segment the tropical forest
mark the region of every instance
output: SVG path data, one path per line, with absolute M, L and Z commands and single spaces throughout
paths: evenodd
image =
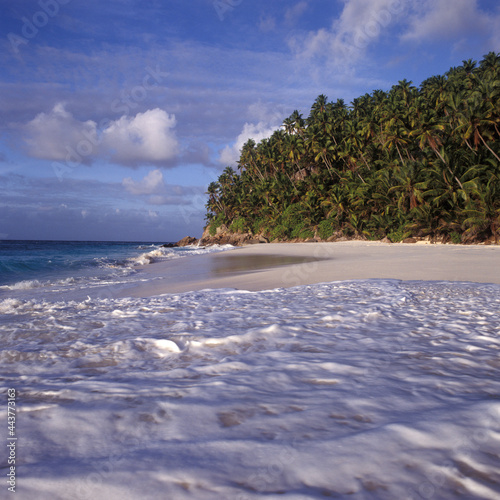
M 221 226 L 234 233 L 244 232 L 262 236 L 271 241 L 357 239 L 401 241 L 416 238 L 455 243 L 499 242 L 500 236 L 500 54 L 490 52 L 479 62 L 467 60 L 443 75 L 430 77 L 417 86 L 406 80 L 400 81 L 388 91 L 377 90 L 354 99 L 349 106 L 341 98 L 332 103 L 324 94 L 316 98 L 307 117 L 295 110 L 271 136 L 257 143 L 251 139 L 244 144 L 237 165 L 227 167 L 215 182 L 209 184 L 206 221 L 209 232 L 214 235 Z

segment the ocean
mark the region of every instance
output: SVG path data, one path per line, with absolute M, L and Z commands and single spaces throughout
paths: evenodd
M 373 499 L 500 499 L 500 285 L 441 281 L 353 280 L 259 291 L 214 289 L 136 298 L 122 295 L 125 288 L 144 279 L 143 266 L 148 266 L 147 279 L 154 279 L 155 263 L 178 258 L 180 268 L 205 252 L 231 251 L 231 247 L 162 248 L 159 243 L 34 242 L 2 242 L 0 246 L 0 375 L 3 397 L 0 415 L 5 445 L 0 457 L 4 478 L 0 485 L 0 498 L 14 489 L 19 499 L 223 499 L 240 500 L 284 498 L 288 500 L 332 498 Z

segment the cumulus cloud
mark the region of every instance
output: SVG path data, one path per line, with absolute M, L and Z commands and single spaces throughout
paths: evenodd
M 456 38 L 460 39 L 467 35 L 485 33 L 490 34 L 493 39 L 497 35 L 500 19 L 500 15 L 492 15 L 480 10 L 477 0 L 427 0 L 420 3 L 410 19 L 409 29 L 402 36 L 403 41 L 422 42 Z
M 401 16 L 407 6 L 403 0 L 344 0 L 344 7 L 340 16 L 332 22 L 331 26 L 309 33 L 304 37 L 290 39 L 289 44 L 299 58 L 306 60 L 318 57 L 323 58 L 337 64 L 353 63 L 362 58 L 370 44 L 378 40 L 385 30 L 392 23 Z
M 225 147 L 221 152 L 218 161 L 225 166 L 232 166 L 239 160 L 241 148 L 249 139 L 253 139 L 257 143 L 263 139 L 271 136 L 275 131 L 281 127 L 283 120 L 286 115 L 286 111 L 284 107 L 265 103 L 259 100 L 251 104 L 247 107 L 247 116 L 250 120 L 245 123 L 241 132 L 233 143 Z
M 88 137 L 95 137 L 97 126 L 96 122 L 90 121 L 82 122 L 75 119 L 71 113 L 66 110 L 63 103 L 57 103 L 49 113 L 40 113 L 32 120 L 24 126 L 25 138 L 30 156 L 35 158 L 58 161 L 64 161 L 71 152 L 71 147 L 74 147 L 84 139 L 88 141 Z M 84 162 L 88 162 L 87 154 Z
M 134 195 L 148 195 L 157 194 L 163 192 L 165 188 L 164 180 L 162 172 L 157 169 L 151 171 L 140 181 L 135 181 L 129 177 L 123 179 L 122 184 L 128 192 Z
M 157 108 L 143 113 L 139 113 L 134 117 L 123 116 L 109 125 L 103 132 L 103 144 L 106 149 L 112 152 L 112 161 L 124 165 L 137 165 L 141 163 L 162 163 L 173 159 L 179 152 L 179 147 L 175 132 L 176 119 L 174 115 L 170 115 L 161 109 Z
M 249 139 L 253 139 L 257 143 L 263 139 L 271 136 L 274 131 L 278 129 L 281 125 L 271 125 L 267 122 L 261 121 L 257 124 L 245 123 L 242 131 L 238 136 L 235 142 L 231 145 L 226 146 L 222 151 L 220 155 L 219 162 L 225 165 L 234 166 L 234 164 L 238 162 L 240 156 L 240 152 L 243 146 Z
M 30 156 L 37 158 L 56 161 L 64 161 L 71 164 L 80 163 L 90 164 L 98 158 L 109 159 L 115 163 L 133 167 L 143 164 L 151 164 L 166 165 L 179 155 L 179 144 L 175 134 L 176 118 L 158 107 L 132 116 L 123 116 L 114 121 L 106 122 L 105 126 L 99 128 L 96 122 L 90 120 L 83 122 L 76 119 L 65 107 L 63 103 L 58 103 L 50 112 L 38 114 L 35 118 L 22 127 Z

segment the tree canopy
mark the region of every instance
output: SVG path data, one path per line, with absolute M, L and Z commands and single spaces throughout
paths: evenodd
M 377 90 L 354 99 L 349 107 L 342 99 L 330 103 L 324 94 L 317 97 L 306 119 L 296 110 L 271 137 L 256 143 L 251 138 L 242 148 L 236 171 L 230 166 L 208 187 L 207 224 L 212 231 L 224 223 L 234 231 L 246 231 L 281 240 L 316 237 L 326 240 L 333 235 L 400 241 L 407 237 L 429 237 L 464 243 L 500 239 L 500 55 L 491 51 L 480 63 L 470 60 L 442 75 L 428 78 L 418 87 L 404 79 L 387 91 Z

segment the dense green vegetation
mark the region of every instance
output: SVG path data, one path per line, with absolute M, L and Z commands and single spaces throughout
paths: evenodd
M 219 178 L 208 187 L 207 220 L 211 233 L 223 223 L 233 231 L 247 231 L 274 239 L 308 238 L 314 236 L 325 240 L 334 234 L 347 236 L 398 241 L 410 236 L 424 236 L 465 243 L 500 237 L 500 55 L 492 52 L 486 55 L 480 63 L 470 60 L 440 76 L 429 77 L 417 88 L 404 79 L 387 91 L 377 90 L 353 100 L 350 107 L 341 99 L 330 103 L 323 94 L 316 99 L 306 119 L 296 110 L 271 137 L 257 144 L 251 139 L 242 148 L 237 172 L 228 166 Z

